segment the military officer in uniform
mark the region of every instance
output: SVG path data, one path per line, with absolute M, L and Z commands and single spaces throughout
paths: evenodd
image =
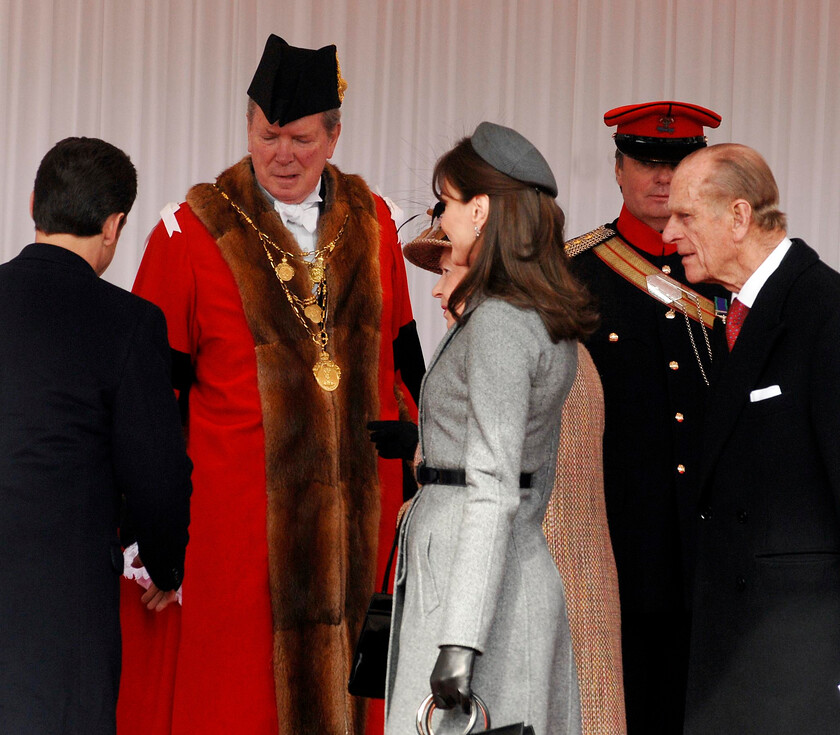
M 628 733 L 634 735 L 682 733 L 689 638 L 688 593 L 693 541 L 692 512 L 695 502 L 700 420 L 712 355 L 709 338 L 715 316 L 725 313 L 724 291 L 713 286 L 687 286 L 678 253 L 660 237 L 670 215 L 667 206 L 672 172 L 681 158 L 706 145 L 704 127 L 718 127 L 721 116 L 700 106 L 678 102 L 661 101 L 624 106 L 605 113 L 606 125 L 617 126 L 615 174 L 625 202 L 617 220 L 566 243 L 576 271 L 596 298 L 601 316 L 601 327 L 586 343 L 599 372 L 605 399 L 604 482 L 609 525 L 618 574 L 622 622 L 622 649 Z

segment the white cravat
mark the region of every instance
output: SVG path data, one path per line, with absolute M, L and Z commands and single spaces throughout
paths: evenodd
M 296 224 L 302 227 L 310 234 L 316 231 L 319 214 L 318 204 L 322 200 L 316 188 L 303 202 L 296 204 L 288 204 L 275 200 L 274 207 L 285 225 Z

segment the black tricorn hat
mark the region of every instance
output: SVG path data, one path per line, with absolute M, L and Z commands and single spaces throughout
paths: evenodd
M 335 45 L 326 46 L 316 50 L 294 47 L 275 34 L 270 34 L 261 59 L 248 90 L 248 95 L 262 110 L 269 123 L 281 126 L 300 118 L 340 107 L 347 84 L 341 76 Z

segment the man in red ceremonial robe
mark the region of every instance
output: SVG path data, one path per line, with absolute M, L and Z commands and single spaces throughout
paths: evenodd
M 315 50 L 295 48 L 272 34 L 248 92 L 248 156 L 221 174 L 214 183 L 194 186 L 181 206 L 168 206 L 151 236 L 133 289 L 165 311 L 190 455 L 195 465 L 191 536 L 182 602 L 155 614 L 140 603 L 141 590 L 125 579 L 122 607 L 124 666 L 118 713 L 120 735 L 364 733 L 367 701 L 348 695 L 347 683 L 353 649 L 375 581 L 381 578 L 403 496 L 400 461 L 377 459 L 365 426 L 371 420 L 416 419 L 415 398 L 424 367 L 411 312 L 403 261 L 388 207 L 361 179 L 329 165 L 340 131 L 340 106 L 344 91 L 334 45 Z M 370 718 L 369 732 L 382 730 L 381 714 Z

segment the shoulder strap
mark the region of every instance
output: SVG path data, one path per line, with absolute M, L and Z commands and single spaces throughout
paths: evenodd
M 616 230 L 606 224 L 590 232 L 577 237 L 570 240 L 565 243 L 565 249 L 568 256 L 572 258 L 604 242 L 617 235 Z
M 616 234 L 595 246 L 594 253 L 610 268 L 641 290 L 655 298 L 648 290 L 646 277 L 650 275 L 661 275 L 662 271 L 647 260 Z M 682 310 L 691 318 L 712 328 L 716 314 L 714 302 L 684 285 L 680 284 L 683 294 L 679 301 Z

